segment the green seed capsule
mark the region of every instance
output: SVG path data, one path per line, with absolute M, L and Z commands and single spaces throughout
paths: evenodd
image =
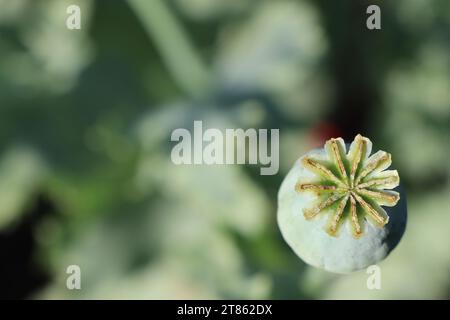
M 282 183 L 278 196 L 278 224 L 285 240 L 298 256 L 308 264 L 336 273 L 347 273 L 365 268 L 384 259 L 400 240 L 405 230 L 407 213 L 405 198 L 400 185 L 400 179 L 397 170 L 386 170 L 391 164 L 391 155 L 383 151 L 379 151 L 371 155 L 372 142 L 367 138 L 357 134 L 347 153 L 345 142 L 341 138 L 328 140 L 323 148 L 312 150 L 297 161 Z

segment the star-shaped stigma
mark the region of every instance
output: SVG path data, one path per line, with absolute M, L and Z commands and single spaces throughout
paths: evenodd
M 297 192 L 312 192 L 314 196 L 313 206 L 303 210 L 304 216 L 307 220 L 312 219 L 322 212 L 331 212 L 326 228 L 327 233 L 333 236 L 337 236 L 340 227 L 346 219 L 350 221 L 353 236 L 358 239 L 363 233 L 365 220 L 369 220 L 376 226 L 381 228 L 388 223 L 389 217 L 386 212 L 381 206 L 395 206 L 400 198 L 398 193 L 387 189 L 392 189 L 399 185 L 399 176 L 397 170 L 386 170 L 391 164 L 391 155 L 383 151 L 379 151 L 370 156 L 372 147 L 371 141 L 365 137 L 357 134 L 347 153 L 344 141 L 340 138 L 328 140 L 325 145 L 326 156 L 314 158 L 307 156 L 302 158 L 301 162 L 307 169 L 314 173 L 314 177 L 308 181 L 298 181 L 295 187 Z

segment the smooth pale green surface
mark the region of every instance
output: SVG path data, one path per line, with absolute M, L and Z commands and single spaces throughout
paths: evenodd
M 344 222 L 337 238 L 326 234 L 325 228 L 329 214 L 326 210 L 313 219 L 305 220 L 302 209 L 311 207 L 315 196 L 307 192 L 300 193 L 295 191 L 295 186 L 299 179 L 307 180 L 316 175 L 301 165 L 301 157 L 294 165 L 282 183 L 278 195 L 278 211 L 277 216 L 279 228 L 285 240 L 296 254 L 304 261 L 313 266 L 337 273 L 347 273 L 365 268 L 384 259 L 398 243 L 403 235 L 406 224 L 406 205 L 404 193 L 399 189 L 401 199 L 395 207 L 383 207 L 390 218 L 389 223 L 383 228 L 377 228 L 367 221 L 363 227 L 364 233 L 362 237 L 358 239 L 353 238 L 349 221 Z M 306 156 L 325 161 L 327 155 L 323 149 L 311 150 Z

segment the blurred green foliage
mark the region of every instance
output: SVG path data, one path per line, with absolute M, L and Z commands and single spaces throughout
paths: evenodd
M 0 1 L 0 232 L 6 235 L 16 232 L 28 215 L 48 210 L 33 221 L 31 232 L 35 245 L 31 251 L 32 266 L 45 274 L 49 281 L 36 289 L 20 292 L 31 298 L 290 298 L 450 298 L 450 233 L 449 137 L 450 131 L 450 4 L 444 0 L 355 1 L 157 0 L 146 1 L 34 0 Z M 382 290 L 368 291 L 365 272 L 340 277 L 310 268 L 297 258 L 283 241 L 276 225 L 276 194 L 279 185 L 295 159 L 328 135 L 323 128 L 332 128 L 348 139 L 358 132 L 372 137 L 376 148 L 392 152 L 394 163 L 408 192 L 409 222 L 404 240 L 382 264 Z M 170 132 L 175 128 L 192 126 L 194 120 L 203 120 L 211 128 L 280 128 L 280 173 L 272 177 L 259 175 L 253 166 L 174 166 L 170 160 Z M 365 8 L 374 2 L 382 9 L 382 31 L 370 31 L 365 28 Z M 82 271 L 82 291 L 68 291 L 65 286 L 67 265 L 78 264 Z M 65 27 L 67 5 L 78 4 L 82 10 L 82 29 L 74 31 Z M 0 264 L 11 265 L 15 253 L 7 253 Z M 1 295 L 7 296 L 12 287 L 0 286 Z M 50 204 L 44 209 L 37 206 L 38 198 Z

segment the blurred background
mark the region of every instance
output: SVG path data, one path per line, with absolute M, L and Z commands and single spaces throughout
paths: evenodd
M 0 0 L 0 297 L 39 299 L 179 299 L 183 298 L 288 299 L 450 299 L 450 146 L 450 2 L 446 0 L 335 1 L 179 0 L 120 1 L 58 0 Z M 408 195 L 409 220 L 404 239 L 385 261 L 381 262 L 382 290 L 367 290 L 365 270 L 349 275 L 335 275 L 306 266 L 284 242 L 276 224 L 276 195 L 282 179 L 299 156 L 333 136 L 341 136 L 350 142 L 358 132 L 371 138 L 376 149 L 390 151 Z M 170 134 L 174 128 L 191 128 L 194 120 L 203 120 L 205 126 L 220 128 L 280 128 L 280 172 L 273 176 L 260 176 L 258 166 L 175 166 L 170 160 Z M 371 4 L 380 5 L 382 31 L 366 29 L 366 7 Z M 73 264 L 81 266 L 81 290 L 66 289 L 66 267 Z M 66 29 L 67 7 L 71 4 L 80 5 L 82 30 Z

